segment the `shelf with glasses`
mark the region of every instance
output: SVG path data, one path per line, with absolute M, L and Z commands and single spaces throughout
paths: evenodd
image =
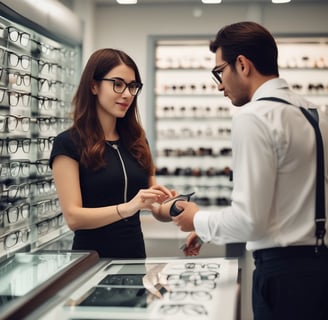
M 0 249 L 0 262 L 18 252 L 26 252 L 34 250 L 42 244 L 66 232 L 67 228 L 62 216 L 48 162 L 53 140 L 56 135 L 70 126 L 71 100 L 77 81 L 80 68 L 81 50 L 79 44 L 69 43 L 52 38 L 50 34 L 44 34 L 42 30 L 36 30 L 1 16 L 0 21 L 0 174 L 0 242 L 4 242 Z
M 279 50 L 278 63 L 281 77 L 285 78 L 289 83 L 292 90 L 302 95 L 309 100 L 312 101 L 328 112 L 328 106 L 327 102 L 328 92 L 328 83 L 327 79 L 328 73 L 328 36 L 320 36 L 288 37 L 280 36 L 276 38 Z
M 154 94 L 155 110 L 156 162 L 158 179 L 160 183 L 164 183 L 183 192 L 199 190 L 200 196 L 212 194 L 212 198 L 207 202 L 211 204 L 216 203 L 215 194 L 219 194 L 218 190 L 233 188 L 229 178 L 231 170 L 231 154 L 230 135 L 232 114 L 235 110 L 228 99 L 219 93 L 217 86 L 213 81 L 210 70 L 215 66 L 215 55 L 209 51 L 207 39 L 181 39 L 158 39 L 155 43 L 154 58 L 155 64 L 155 87 Z M 328 94 L 328 37 L 309 36 L 305 37 L 294 37 L 276 36 L 279 53 L 278 65 L 281 77 L 287 80 L 292 90 L 302 95 L 328 112 L 327 98 Z M 219 174 L 223 172 L 230 172 L 224 176 Z M 224 157 L 219 153 L 228 152 Z
M 231 108 L 229 101 L 220 96 L 217 86 L 213 80 L 210 71 L 214 65 L 214 55 L 208 50 L 208 40 L 198 40 L 182 39 L 181 41 L 173 40 L 157 41 L 155 55 L 155 78 L 156 130 L 156 155 L 157 177 L 158 181 L 183 193 L 196 191 L 196 195 L 192 198 L 200 205 L 208 207 L 229 204 L 232 185 L 230 180 L 231 152 L 230 136 L 231 132 Z

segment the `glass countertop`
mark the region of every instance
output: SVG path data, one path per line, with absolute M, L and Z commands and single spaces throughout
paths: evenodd
M 40 295 L 40 289 L 45 289 L 46 286 L 52 284 L 51 279 L 55 280 L 58 276 L 88 256 L 90 252 L 55 251 L 39 251 L 34 253 L 17 253 L 12 257 L 0 264 L 0 313 L 2 313 L 8 304 L 14 303 L 21 298 L 25 299 L 34 292 L 38 292 Z

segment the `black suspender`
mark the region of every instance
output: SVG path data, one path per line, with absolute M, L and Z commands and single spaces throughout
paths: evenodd
M 316 138 L 317 148 L 317 168 L 316 191 L 315 220 L 316 224 L 316 229 L 315 233 L 317 241 L 316 242 L 316 252 L 318 252 L 320 246 L 325 246 L 324 237 L 326 232 L 325 225 L 325 192 L 324 169 L 324 154 L 323 143 L 321 134 L 319 126 L 319 120 L 318 113 L 316 109 L 306 109 L 300 106 L 300 109 L 303 114 L 310 123 L 314 129 Z M 257 100 L 266 100 L 290 104 L 292 104 L 287 101 L 276 97 L 265 97 Z

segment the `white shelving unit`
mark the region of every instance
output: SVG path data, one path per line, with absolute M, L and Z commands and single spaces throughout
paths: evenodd
M 209 51 L 209 39 L 158 39 L 155 43 L 154 51 L 155 59 L 155 89 L 154 93 L 155 115 L 155 152 L 157 171 L 157 180 L 161 183 L 175 188 L 181 193 L 195 191 L 197 196 L 194 200 L 203 206 L 210 207 L 229 205 L 232 186 L 230 179 L 231 153 L 231 116 L 235 109 L 228 98 L 219 93 L 216 85 L 212 79 L 210 71 L 215 66 L 215 55 Z M 293 90 L 306 96 L 310 101 L 321 106 L 324 110 L 328 110 L 328 37 L 286 37 L 280 36 L 276 37 L 279 49 L 279 61 L 280 75 L 289 82 Z

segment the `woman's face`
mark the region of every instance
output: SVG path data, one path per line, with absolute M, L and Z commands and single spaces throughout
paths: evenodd
M 123 118 L 128 110 L 132 103 L 134 98 L 131 94 L 129 88 L 125 88 L 125 89 L 122 93 L 114 92 L 114 81 L 103 80 L 95 84 L 92 88 L 92 93 L 97 96 L 97 112 L 100 119 L 109 118 Z M 116 91 L 120 91 L 125 87 L 124 82 L 128 84 L 136 80 L 134 70 L 124 64 L 121 64 L 114 68 L 106 74 L 103 78 L 108 79 L 115 79 L 119 81 L 115 86 Z

